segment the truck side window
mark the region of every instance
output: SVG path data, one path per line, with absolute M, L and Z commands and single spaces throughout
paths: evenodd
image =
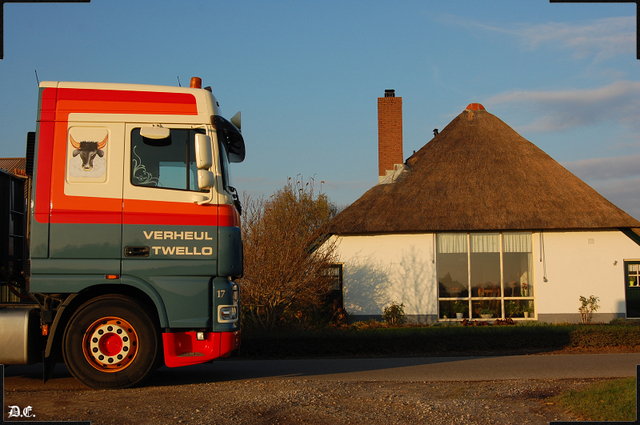
M 228 192 L 230 191 L 229 188 L 231 186 L 229 170 L 229 164 L 227 151 L 223 143 L 219 141 L 218 143 L 220 155 L 220 164 L 223 186 L 224 190 Z
M 194 191 L 200 191 L 197 180 L 197 169 L 194 151 L 194 141 L 196 132 L 205 134 L 204 130 L 198 129 L 171 129 L 169 138 L 162 139 L 151 139 L 140 136 L 140 128 L 134 128 L 131 134 L 131 183 L 136 186 L 143 186 Z

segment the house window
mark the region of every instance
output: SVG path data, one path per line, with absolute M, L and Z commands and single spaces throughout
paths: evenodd
M 322 274 L 330 279 L 331 283 L 332 283 L 331 290 L 326 298 L 326 304 L 334 311 L 344 308 L 343 303 L 343 264 L 334 264 L 323 269 Z
M 627 264 L 627 269 L 628 287 L 640 287 L 640 264 L 635 263 Z
M 328 277 L 332 282 L 332 291 L 337 291 L 342 292 L 342 285 L 343 281 L 342 276 L 342 264 L 333 264 L 323 269 L 323 275 Z
M 437 263 L 439 290 L 439 315 L 440 319 L 461 318 L 468 318 L 472 319 L 487 318 L 527 317 L 533 313 L 532 256 L 532 234 L 519 232 L 506 233 L 437 234 Z

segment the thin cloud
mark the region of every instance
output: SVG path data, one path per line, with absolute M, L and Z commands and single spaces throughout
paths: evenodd
M 640 154 L 626 156 L 589 159 L 561 163 L 564 167 L 586 182 L 599 193 L 620 208 L 634 217 L 640 220 L 640 170 L 637 165 L 640 160 Z
M 470 29 L 477 29 L 509 35 L 519 40 L 522 45 L 531 50 L 536 50 L 543 47 L 556 49 L 571 50 L 573 58 L 580 58 L 593 57 L 593 62 L 598 63 L 619 55 L 627 55 L 635 51 L 636 37 L 636 16 L 612 17 L 579 22 L 580 23 L 552 22 L 534 25 L 528 24 L 499 25 L 483 23 L 456 16 L 448 15 L 440 17 L 442 21 Z
M 611 202 L 635 218 L 640 220 L 640 177 L 635 179 L 613 180 L 589 182 L 592 187 Z
M 637 166 L 640 164 L 640 154 L 631 155 L 616 157 L 588 159 L 568 162 L 563 162 L 562 165 L 577 176 L 584 180 L 601 181 L 620 179 L 640 178 L 640 167 Z
M 600 62 L 621 54 L 628 54 L 634 50 L 635 44 L 635 16 L 627 16 L 623 17 L 614 17 L 585 22 L 579 24 L 567 23 L 550 23 L 531 26 L 524 26 L 514 33 L 533 50 L 543 46 L 553 46 L 573 50 L 575 58 L 594 56 L 594 62 Z
M 618 81 L 609 85 L 593 89 L 579 89 L 556 91 L 512 91 L 499 94 L 487 100 L 486 105 L 523 104 L 518 108 L 531 108 L 541 117 L 524 127 L 520 127 L 520 131 L 542 132 L 566 130 L 575 127 L 593 125 L 607 121 L 616 121 L 640 131 L 640 124 L 637 119 L 637 112 L 640 107 L 640 81 Z

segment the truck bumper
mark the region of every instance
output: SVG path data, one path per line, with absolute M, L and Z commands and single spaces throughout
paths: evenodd
M 198 364 L 205 363 L 220 357 L 225 357 L 229 355 L 240 346 L 240 340 L 241 330 L 233 332 L 204 332 L 205 336 L 203 340 L 197 340 L 197 332 L 193 331 L 189 332 L 162 333 L 165 364 L 169 367 L 179 367 Z

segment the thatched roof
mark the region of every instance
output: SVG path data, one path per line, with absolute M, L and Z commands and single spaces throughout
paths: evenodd
M 25 176 L 26 158 L 0 158 L 0 169 L 4 170 L 15 175 L 21 176 Z
M 407 173 L 394 183 L 376 185 L 334 218 L 330 224 L 330 233 L 338 234 L 395 233 L 445 231 L 452 231 L 639 228 L 640 223 L 610 202 L 498 118 L 484 110 L 475 111 L 465 110 L 435 137 L 406 161 Z

